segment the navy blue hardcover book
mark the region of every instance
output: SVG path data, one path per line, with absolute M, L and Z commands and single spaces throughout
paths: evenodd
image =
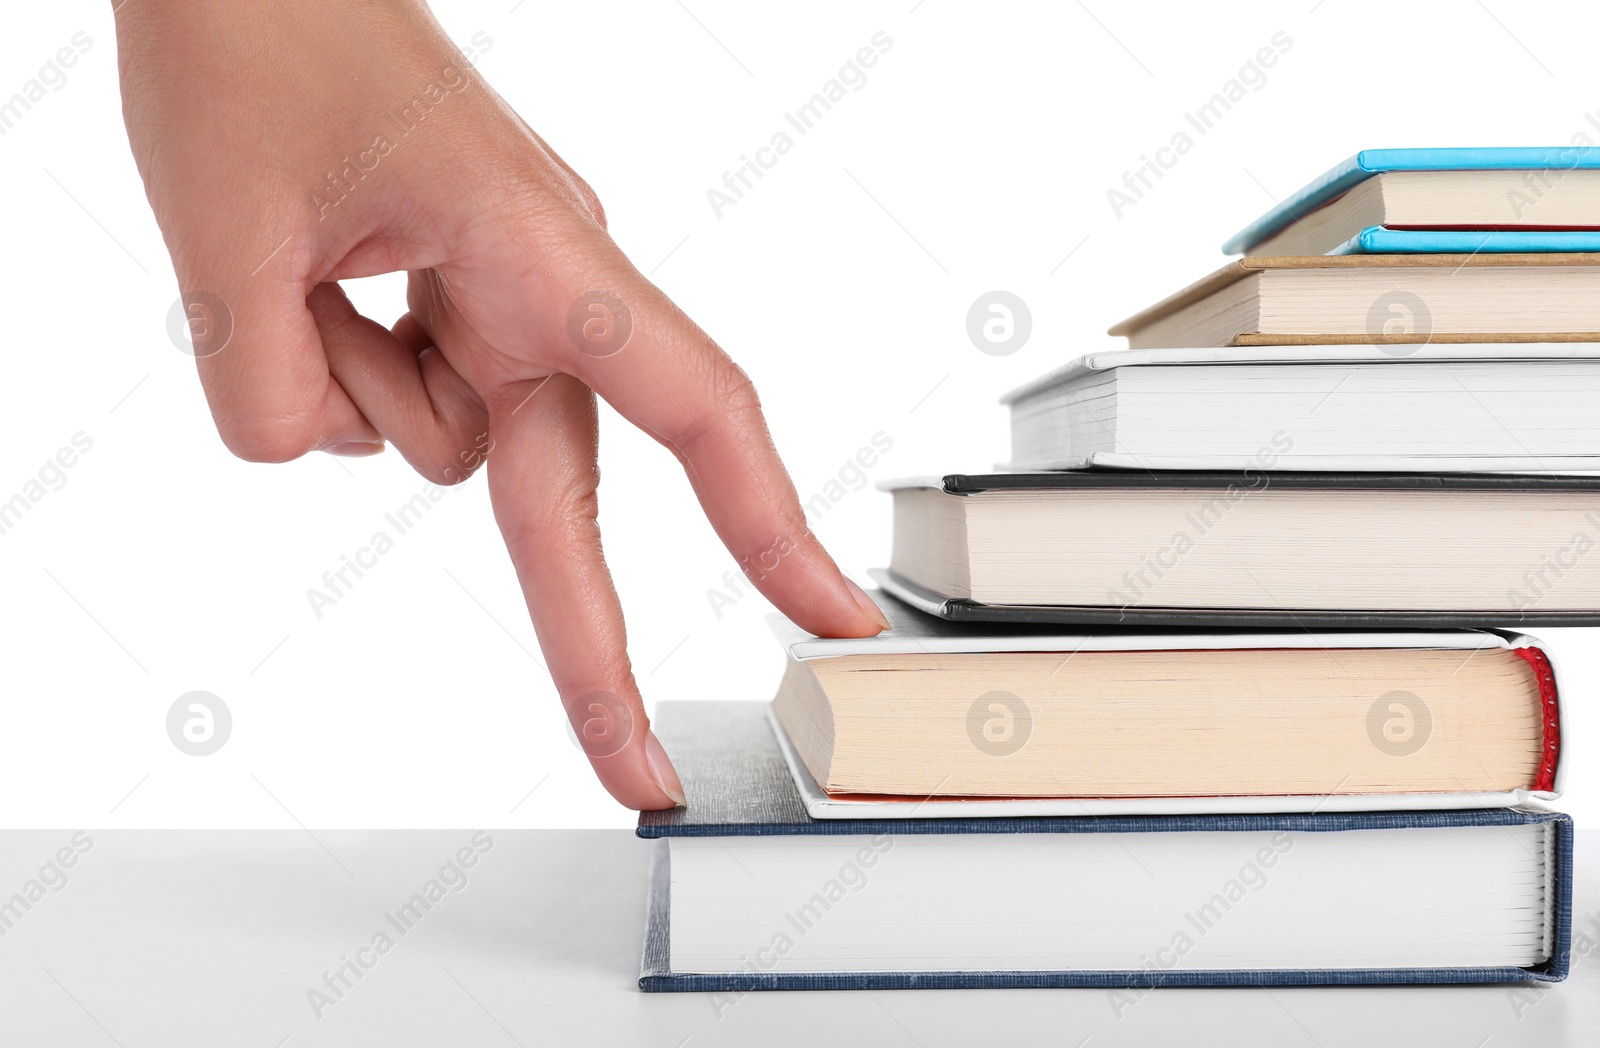
M 1572 823 L 1566 815 L 1531 807 L 1490 810 L 1249 815 L 818 820 L 809 818 L 760 702 L 662 703 L 653 727 L 672 755 L 689 799 L 686 808 L 641 814 L 637 832 L 654 850 L 639 987 L 645 991 L 741 992 L 770 989 L 833 989 L 1218 986 L 1550 982 L 1567 977 L 1571 939 Z

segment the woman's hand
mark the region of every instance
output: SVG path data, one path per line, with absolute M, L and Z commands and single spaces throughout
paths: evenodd
M 474 73 L 419 0 L 240 3 L 236 0 L 134 0 L 116 7 L 123 104 L 130 142 L 190 312 L 200 376 L 221 438 L 235 454 L 252 461 L 286 461 L 312 450 L 365 455 L 392 443 L 419 472 L 438 483 L 455 483 L 485 460 L 495 512 L 562 701 L 604 786 L 624 805 L 644 810 L 682 803 L 682 786 L 648 725 L 628 658 L 622 614 L 602 553 L 597 521 L 596 393 L 679 458 L 717 534 L 764 593 L 803 628 L 826 636 L 867 636 L 887 625 L 880 610 L 842 574 L 808 529 L 747 377 L 717 345 L 640 274 L 612 241 L 595 193 Z M 409 272 L 409 312 L 390 329 L 358 314 L 334 282 L 399 270 Z

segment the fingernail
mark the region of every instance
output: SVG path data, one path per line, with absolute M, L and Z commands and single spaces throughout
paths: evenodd
M 324 449 L 327 453 L 343 457 L 364 457 L 378 454 L 386 450 L 386 444 L 382 442 L 358 442 L 341 443 L 329 446 Z
M 685 794 L 680 780 L 662 745 L 652 731 L 647 730 L 645 744 L 647 759 L 653 777 L 657 785 L 665 793 L 680 807 L 686 806 Z
M 879 625 L 882 629 L 887 630 L 892 628 L 891 624 L 884 612 L 863 589 L 847 577 L 845 581 L 862 612 Z

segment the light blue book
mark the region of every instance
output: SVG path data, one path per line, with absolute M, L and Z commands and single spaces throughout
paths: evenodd
M 1571 252 L 1600 252 L 1600 230 L 1493 230 L 1489 231 L 1392 229 L 1381 226 L 1372 226 L 1327 252 L 1334 255 L 1365 254 L 1481 254 Z
M 1364 150 L 1344 161 L 1271 209 L 1222 245 L 1225 253 L 1292 253 L 1257 248 L 1330 204 L 1344 203 L 1352 216 L 1384 204 L 1381 199 L 1363 200 L 1356 193 L 1377 195 L 1378 185 L 1364 185 L 1389 174 L 1404 182 L 1412 176 L 1454 172 L 1498 173 L 1471 179 L 1456 179 L 1450 190 L 1457 198 L 1449 202 L 1442 191 L 1413 196 L 1410 214 L 1376 223 L 1391 233 L 1451 232 L 1480 237 L 1486 232 L 1508 232 L 1520 235 L 1600 231 L 1600 148 L 1582 145 L 1559 147 L 1485 147 Z M 1349 242 L 1371 232 L 1374 223 L 1362 220 L 1357 226 L 1304 253 L 1350 253 L 1354 251 L 1434 251 L 1410 245 L 1412 240 L 1375 237 L 1354 246 Z M 1594 250 L 1585 241 L 1543 237 L 1535 241 L 1494 241 L 1479 250 L 1520 251 Z M 1475 241 L 1462 240 L 1443 250 L 1474 251 Z M 1326 230 L 1331 211 L 1312 224 Z M 1479 217 L 1463 222 L 1462 208 Z

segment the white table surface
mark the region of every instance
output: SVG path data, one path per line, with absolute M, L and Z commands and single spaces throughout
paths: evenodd
M 385 921 L 474 835 L 469 831 L 96 831 L 59 890 L 49 892 L 0 936 L 0 1045 L 63 1048 L 306 1048 L 331 1045 L 430 1046 L 636 1045 L 687 1048 L 715 1045 L 1088 1045 L 1461 1046 L 1539 1045 L 1543 1048 L 1600 1044 L 1600 949 L 1575 959 L 1572 978 L 1554 987 L 1381 987 L 1278 989 L 1167 989 L 1149 993 L 1119 1017 L 1106 990 L 1027 990 L 752 993 L 718 1003 L 706 994 L 641 994 L 636 987 L 646 873 L 647 844 L 624 831 L 488 831 L 493 842 L 458 891 L 450 893 L 403 936 Z M 11 831 L 0 834 L 0 903 L 18 890 L 73 836 L 70 831 Z M 385 929 L 395 945 L 317 1018 L 306 992 Z M 1600 933 L 1600 834 L 1579 832 L 1575 924 Z

